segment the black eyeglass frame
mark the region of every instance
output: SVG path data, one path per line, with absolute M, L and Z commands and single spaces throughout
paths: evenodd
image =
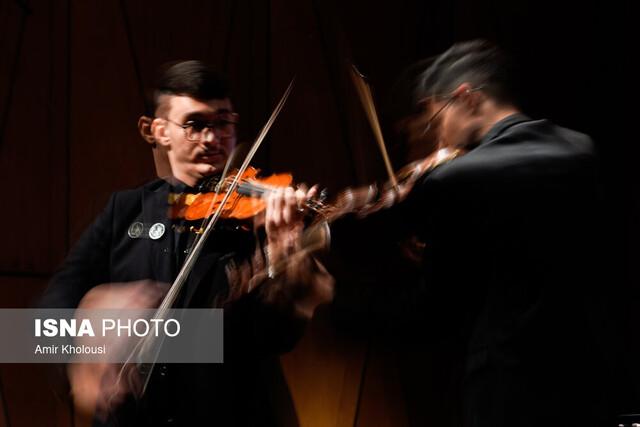
M 427 134 L 431 128 L 434 121 L 442 112 L 456 100 L 459 95 L 431 95 L 420 100 L 418 104 L 424 104 L 431 98 L 436 99 L 440 97 L 447 100 L 443 106 L 436 111 L 429 119 L 427 123 L 423 132 L 423 136 Z M 470 89 L 466 91 L 467 93 L 472 92 L 478 91 L 484 88 L 484 84 L 477 87 Z
M 214 121 L 208 121 L 208 122 L 196 120 L 190 120 L 182 124 L 174 121 L 168 118 L 162 118 L 165 120 L 180 127 L 184 130 L 185 138 L 190 141 L 195 142 L 201 141 L 205 136 L 205 129 L 210 132 L 213 132 L 218 138 L 228 138 L 235 135 L 235 125 L 239 124 L 239 119 L 238 121 L 239 114 L 234 112 L 224 112 L 233 118 L 233 120 L 225 119 L 220 118 Z M 195 124 L 203 124 L 202 130 L 198 131 L 201 136 L 194 138 L 191 134 Z M 233 129 L 228 132 L 223 132 L 222 126 L 226 125 L 234 125 Z

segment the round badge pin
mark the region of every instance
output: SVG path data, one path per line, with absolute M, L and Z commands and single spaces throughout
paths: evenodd
M 164 224 L 160 223 L 155 223 L 150 227 L 149 232 L 149 237 L 154 240 L 156 240 L 163 236 L 164 232 L 165 232 L 165 228 Z
M 133 239 L 137 239 L 138 238 L 142 235 L 144 227 L 142 223 L 140 222 L 133 222 L 128 229 L 128 236 Z

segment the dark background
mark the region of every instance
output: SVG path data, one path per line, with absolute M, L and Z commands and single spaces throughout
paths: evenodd
M 619 335 L 613 341 L 624 373 L 612 393 L 620 393 L 620 411 L 640 411 L 635 363 L 640 354 L 635 332 L 634 308 L 640 300 L 637 268 L 640 202 L 636 189 L 639 178 L 635 163 L 639 151 L 634 124 L 637 66 L 631 64 L 631 54 L 637 52 L 630 3 L 585 1 L 572 5 L 557 1 L 458 0 L 445 2 L 400 0 L 392 2 L 318 0 L 156 1 L 0 0 L 0 171 L 2 244 L 0 248 L 0 307 L 25 307 L 35 299 L 80 233 L 102 208 L 111 192 L 136 186 L 156 176 L 150 150 L 137 134 L 136 120 L 144 110 L 144 88 L 152 82 L 156 66 L 175 59 L 203 59 L 223 69 L 232 79 L 233 98 L 241 117 L 243 138 L 252 140 L 293 76 L 297 76 L 294 92 L 256 159 L 256 165 L 275 171 L 291 171 L 298 182 L 320 183 L 332 190 L 385 178 L 383 167 L 370 131 L 346 72 L 346 64 L 352 60 L 369 77 L 376 101 L 383 106 L 393 79 L 412 61 L 440 52 L 456 41 L 479 37 L 496 41 L 514 56 L 518 68 L 524 110 L 533 118 L 544 118 L 592 135 L 600 152 L 606 201 L 605 223 L 608 237 L 601 260 L 608 276 L 599 285 L 611 301 L 610 312 Z M 412 399 L 401 392 L 388 399 L 399 386 L 391 374 L 394 355 L 376 356 L 370 341 L 336 336 L 331 323 L 318 321 L 297 351 L 282 361 L 303 425 L 416 425 Z M 0 366 L 2 399 L 0 426 L 69 425 L 73 422 L 64 394 L 55 394 L 46 384 L 40 366 L 4 365 Z M 330 379 L 322 383 L 302 362 L 314 360 L 313 370 Z M 318 341 L 333 347 L 328 353 L 317 350 Z M 376 394 L 375 387 L 386 388 L 387 397 Z M 312 404 L 308 385 L 317 385 Z M 323 424 L 323 414 L 336 423 Z

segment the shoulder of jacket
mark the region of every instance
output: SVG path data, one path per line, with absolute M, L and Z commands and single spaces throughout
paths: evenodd
M 156 179 L 135 188 L 120 190 L 112 193 L 111 198 L 112 203 L 123 204 L 129 204 L 129 203 L 141 200 L 142 195 L 148 192 L 153 193 L 159 191 L 161 191 L 164 186 L 168 185 L 164 179 Z

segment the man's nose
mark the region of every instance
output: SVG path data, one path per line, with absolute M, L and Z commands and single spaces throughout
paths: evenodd
M 219 142 L 219 138 L 218 138 L 216 133 L 214 130 L 209 128 L 205 128 L 203 132 L 202 138 L 202 142 L 207 143 L 205 144 L 217 143 Z

